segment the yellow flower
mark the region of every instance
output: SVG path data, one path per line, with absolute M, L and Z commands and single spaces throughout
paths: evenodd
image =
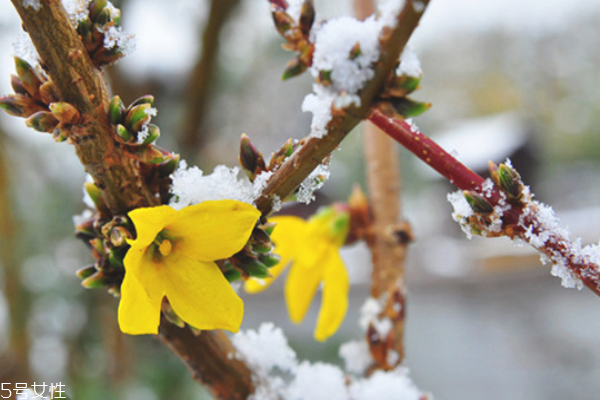
M 298 323 L 302 321 L 319 286 L 323 284 L 322 302 L 314 335 L 316 340 L 324 341 L 336 332 L 344 319 L 348 304 L 349 277 L 339 253 L 340 247 L 345 243 L 349 228 L 349 213 L 336 207 L 328 207 L 321 210 L 307 221 L 297 217 L 289 216 L 272 217 L 269 221 L 278 223 L 271 236 L 275 246 L 275 252 L 282 257 L 281 262 L 270 270 L 273 277 L 261 280 L 253 278 L 246 281 L 245 290 L 251 294 L 264 290 L 291 262 L 291 266 L 285 286 L 284 292 L 290 318 L 293 322 Z
M 128 214 L 136 228 L 137 238 L 128 242 L 131 246 L 124 259 L 125 275 L 121 288 L 121 297 L 118 313 L 119 324 L 122 331 L 128 334 L 158 334 L 162 299 L 166 297 L 175 313 L 183 320 L 199 330 L 222 329 L 238 332 L 243 315 L 243 303 L 213 260 L 231 257 L 245 245 L 260 214 L 258 210 L 249 204 L 231 200 L 207 201 L 178 211 L 167 205 L 133 210 Z

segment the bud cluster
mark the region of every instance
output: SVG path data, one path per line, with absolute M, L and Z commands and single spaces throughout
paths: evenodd
M 81 116 L 79 112 L 73 105 L 66 102 L 60 101 L 54 85 L 44 72 L 35 68 L 22 58 L 15 57 L 15 67 L 17 75 L 11 75 L 11 85 L 15 93 L 0 98 L 0 107 L 10 115 L 26 118 L 26 125 L 40 132 L 51 133 L 56 141 L 68 140 L 71 126 L 80 122 Z
M 89 12 L 87 18 L 78 21 L 77 31 L 81 38 L 85 48 L 94 64 L 99 67 L 111 64 L 124 56 L 126 51 L 123 45 L 123 40 L 117 40 L 116 36 L 121 35 L 120 28 L 121 15 L 120 10 L 116 8 L 107 0 L 92 0 L 89 4 L 88 8 Z
M 288 8 L 277 2 L 271 2 L 272 11 L 272 15 L 276 29 L 287 42 L 283 45 L 284 49 L 291 51 L 295 51 L 299 53 L 296 57 L 289 61 L 282 76 L 283 80 L 299 75 L 312 65 L 312 60 L 314 49 L 314 44 L 310 42 L 309 37 L 315 18 L 315 12 L 312 0 L 304 0 L 301 8 L 298 22 L 287 12 Z
M 217 263 L 223 272 L 226 278 L 231 282 L 252 277 L 263 279 L 271 276 L 269 269 L 278 264 L 281 258 L 272 252 L 274 248 L 270 236 L 275 226 L 273 223 L 260 223 L 254 229 L 247 243 L 243 249 L 228 259 L 219 261 Z
M 376 106 L 387 116 L 401 120 L 418 116 L 426 111 L 431 107 L 431 103 L 417 101 L 410 99 L 407 95 L 420 88 L 420 84 L 421 76 L 413 76 L 408 74 L 402 73 L 399 68 L 395 68 L 389 77 L 381 93 L 375 101 Z
M 529 192 L 524 185 L 518 172 L 508 164 L 497 165 L 490 161 L 489 165 L 490 175 L 494 186 L 486 190 L 478 191 L 467 190 L 463 191 L 463 195 L 474 214 L 465 221 L 470 227 L 471 233 L 488 236 L 505 236 L 513 237 L 515 233 L 515 223 L 519 223 L 517 218 L 508 219 L 509 214 L 505 213 L 510 209 L 517 210 L 523 209 L 530 198 L 524 194 Z M 494 196 L 493 190 L 498 190 L 499 196 Z
M 128 219 L 123 216 L 107 217 L 106 211 L 108 210 L 101 197 L 99 188 L 91 182 L 87 182 L 84 188 L 96 207 L 97 211 L 94 215 L 80 220 L 76 225 L 76 236 L 85 242 L 90 246 L 95 263 L 78 270 L 77 274 L 82 280 L 82 285 L 87 288 L 97 288 L 108 287 L 110 293 L 118 294 L 124 274 L 123 260 L 129 247 L 126 240 L 134 236 L 130 233 L 133 229 Z

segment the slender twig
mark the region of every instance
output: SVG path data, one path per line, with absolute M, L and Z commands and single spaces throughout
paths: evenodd
M 202 36 L 202 52 L 188 80 L 185 106 L 186 110 L 183 120 L 183 127 L 181 137 L 179 141 L 183 157 L 192 160 L 205 141 L 206 133 L 201 131 L 202 124 L 206 113 L 210 92 L 214 78 L 221 31 L 231 14 L 239 4 L 240 0 L 212 0 L 207 23 Z
M 397 144 L 369 121 L 365 121 L 365 150 L 367 178 L 372 219 L 367 242 L 372 254 L 371 297 L 379 300 L 383 296 L 399 299 L 400 312 L 389 320 L 393 323 L 392 343 L 385 343 L 389 347 L 383 353 L 393 350 L 399 357 L 394 358 L 386 356 L 375 359 L 377 368 L 393 368 L 402 361 L 404 354 L 403 341 L 406 291 L 404 275 L 404 264 L 408 240 L 402 240 L 410 237 L 408 224 L 399 225 L 400 207 L 400 163 Z M 373 0 L 356 0 L 354 3 L 355 13 L 359 19 L 365 19 L 375 11 Z M 370 334 L 365 338 L 371 347 L 377 346 L 380 341 L 378 336 Z M 388 360 L 394 360 L 393 365 L 388 364 Z M 377 343 L 370 342 L 376 337 Z M 400 228 L 404 234 L 399 233 Z
M 407 0 L 397 19 L 397 26 L 390 32 L 386 32 L 386 36 L 383 40 L 380 58 L 374 69 L 374 76 L 359 94 L 361 99 L 361 107 L 353 107 L 346 109 L 345 115 L 334 116 L 326 128 L 327 134 L 320 138 L 309 137 L 304 145 L 289 158 L 273 175 L 266 186 L 256 204 L 263 215 L 267 215 L 271 212 L 273 200 L 277 197 L 284 198 L 294 191 L 303 181 L 340 143 L 351 130 L 362 120 L 368 117 L 373 99 L 383 86 L 412 33 L 417 26 L 424 11 L 424 7 L 413 7 L 413 0 Z M 419 1 L 420 5 L 427 6 L 429 0 Z
M 582 250 L 580 245 L 572 242 L 562 230 L 554 228 L 546 221 L 548 217 L 543 215 L 543 205 L 532 200 L 530 194 L 524 195 L 520 202 L 513 204 L 504 202 L 504 197 L 498 187 L 494 185 L 489 194 L 485 194 L 483 189 L 484 179 L 458 161 L 429 138 L 422 134 L 416 127 L 386 116 L 376 109 L 371 115 L 369 119 L 387 134 L 429 165 L 456 186 L 463 190 L 477 192 L 484 195 L 485 199 L 493 206 L 500 205 L 504 208 L 500 217 L 502 221 L 501 235 L 519 239 L 529 244 L 546 257 L 555 265 L 566 268 L 586 286 L 596 294 L 600 296 L 600 267 L 592 254 L 592 249 L 587 253 Z

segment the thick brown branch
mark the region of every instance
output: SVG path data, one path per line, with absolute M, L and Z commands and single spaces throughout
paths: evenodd
M 83 165 L 103 191 L 105 202 L 114 214 L 123 214 L 132 209 L 157 204 L 159 200 L 153 196 L 140 174 L 138 161 L 114 141 L 112 130 L 106 113 L 108 108 L 108 96 L 102 74 L 92 64 L 77 34 L 71 26 L 60 0 L 48 0 L 42 3 L 41 9 L 37 11 L 30 7 L 24 7 L 21 0 L 12 0 L 52 80 L 58 89 L 61 99 L 70 102 L 81 112 L 83 119 L 81 124 L 73 127 L 72 141 Z M 164 322 L 161 326 L 161 338 L 183 361 L 193 372 L 194 378 L 210 386 L 210 390 L 221 398 L 230 399 L 243 399 L 254 390 L 251 379 L 251 372 L 242 362 L 229 360 L 232 347 L 226 336 L 220 331 L 207 331 L 195 337 L 189 329 L 180 329 Z
M 226 335 L 221 331 L 204 331 L 197 335 L 187 328 L 180 328 L 162 319 L 159 337 L 173 352 L 179 356 L 189 369 L 194 379 L 206 385 L 215 398 L 226 400 L 244 400 L 255 390 L 251 377 L 251 373 L 245 363 L 235 358 L 235 349 Z
M 361 106 L 347 109 L 344 116 L 334 116 L 326 128 L 328 133 L 322 138 L 309 137 L 306 143 L 279 168 L 271 178 L 261 196 L 255 203 L 264 216 L 271 212 L 273 199 L 277 197 L 284 198 L 293 192 L 300 184 L 340 143 L 349 132 L 363 119 L 368 117 L 373 99 L 381 89 L 415 28 L 416 28 L 425 8 L 417 7 L 418 13 L 413 6 L 413 0 L 408 0 L 398 16 L 397 26 L 390 32 L 386 32 L 382 47 L 380 59 L 374 69 L 375 75 L 366 85 L 360 94 Z M 429 0 L 418 1 L 425 6 L 429 3 Z
M 70 103 L 78 109 L 82 116 L 81 123 L 73 127 L 70 138 L 74 145 L 76 152 L 87 172 L 93 177 L 96 184 L 102 189 L 105 202 L 114 214 L 123 214 L 134 208 L 156 204 L 157 200 L 144 183 L 139 172 L 137 160 L 114 141 L 112 129 L 107 116 L 108 102 L 108 92 L 101 71 L 94 67 L 78 35 L 71 24 L 60 0 L 40 1 L 41 7 L 37 12 L 33 7 L 25 7 L 22 0 L 11 0 L 15 7 L 40 56 L 42 63 L 47 70 L 62 100 Z
M 240 2 L 239 0 L 212 0 L 207 23 L 202 36 L 202 53 L 189 78 L 187 85 L 186 113 L 184 117 L 182 135 L 179 141 L 184 158 L 190 158 L 201 148 L 205 139 L 201 127 L 206 111 L 213 80 L 219 46 L 219 40 L 222 29 L 230 16 Z

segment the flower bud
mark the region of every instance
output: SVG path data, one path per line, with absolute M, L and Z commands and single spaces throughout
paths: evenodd
M 34 98 L 39 98 L 39 89 L 43 81 L 44 81 L 31 65 L 23 59 L 18 57 L 14 57 L 17 75 L 20 80 L 22 85 L 30 95 Z
M 308 68 L 308 65 L 303 62 L 300 57 L 295 57 L 288 62 L 283 74 L 282 75 L 282 80 L 286 80 L 301 74 Z
M 49 111 L 38 111 L 30 116 L 26 121 L 26 125 L 40 132 L 45 132 L 52 133 L 59 123 L 58 119 Z
M 107 5 L 107 0 L 92 0 L 89 5 L 89 17 L 92 21 L 96 21 L 98 18 L 101 12 Z
M 11 77 L 11 86 L 15 93 L 25 95 L 29 94 L 28 93 L 21 81 L 17 76 L 11 74 L 10 79 Z
M 128 142 L 133 138 L 133 136 L 129 130 L 124 126 L 120 124 L 117 124 L 115 129 L 116 131 L 117 136 L 119 136 L 123 141 Z
M 239 161 L 241 165 L 246 172 L 251 182 L 256 176 L 258 174 L 266 169 L 263 156 L 262 155 L 251 142 L 250 138 L 245 134 L 241 134 Z
M 258 278 L 266 278 L 271 276 L 268 267 L 261 262 L 253 258 L 249 258 L 244 261 L 243 268 L 248 274 L 250 276 Z
M 301 31 L 304 37 L 308 37 L 313 24 L 315 19 L 315 11 L 314 6 L 312 0 L 304 0 L 303 4 L 302 4 L 299 23 Z
M 149 94 L 148 95 L 144 95 L 139 97 L 132 102 L 129 107 L 128 110 L 130 110 L 134 107 L 143 104 L 149 104 L 152 106 L 154 102 L 154 96 Z
M 109 116 L 109 120 L 111 124 L 117 124 L 122 121 L 126 111 L 124 104 L 120 97 L 116 94 L 111 100 L 109 104 L 109 110 L 108 112 Z
M 49 80 L 45 82 L 40 86 L 40 95 L 41 101 L 45 104 L 49 104 L 54 102 L 58 102 L 60 98 L 57 91 L 55 86 L 52 81 Z
M 130 108 L 125 118 L 124 125 L 132 132 L 138 132 L 142 129 L 143 125 L 147 124 L 150 120 L 152 116 L 153 112 L 152 105 L 148 103 L 143 103 Z
M 281 258 L 278 254 L 272 253 L 270 254 L 262 254 L 258 256 L 258 260 L 264 265 L 268 268 L 270 268 L 280 263 Z
M 101 288 L 108 285 L 111 281 L 109 277 L 102 271 L 98 271 L 90 276 L 84 279 L 81 283 L 82 286 L 89 289 Z
M 76 124 L 80 122 L 81 116 L 78 110 L 74 106 L 69 103 L 65 102 L 56 102 L 50 104 L 49 108 L 52 113 L 58 120 L 60 122 L 64 124 Z
M 474 192 L 470 191 L 462 191 L 465 198 L 474 212 L 481 214 L 490 214 L 493 212 L 493 208 L 491 204 L 483 197 Z
M 411 118 L 419 115 L 426 111 L 431 107 L 431 103 L 420 102 L 411 100 L 410 98 L 404 97 L 390 99 L 389 101 L 393 108 L 395 112 L 404 118 Z
M 94 265 L 90 265 L 79 269 L 76 271 L 76 275 L 81 279 L 85 279 L 95 274 L 97 271 L 96 267 Z

